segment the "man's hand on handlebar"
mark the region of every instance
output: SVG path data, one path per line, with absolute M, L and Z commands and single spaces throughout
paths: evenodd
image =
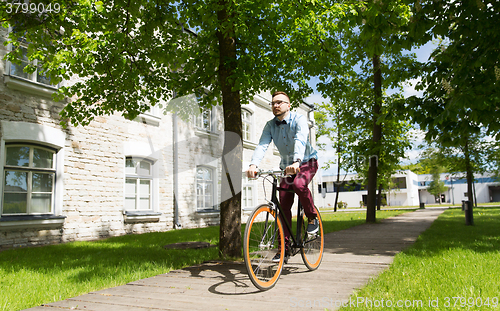
M 284 174 L 289 176 L 297 174 L 300 172 L 300 162 L 296 162 L 291 165 L 285 168 L 284 173 Z M 257 175 L 262 172 L 262 170 L 258 170 L 256 165 L 251 164 L 246 172 L 246 176 L 249 178 L 257 178 Z M 273 173 L 278 173 L 281 171 L 277 171 Z
M 257 169 L 256 165 L 252 165 L 254 164 L 250 165 L 250 166 L 246 172 L 248 178 L 256 178 L 257 173 Z
M 300 172 L 300 164 L 299 162 L 295 162 L 291 165 L 286 167 L 285 170 L 285 174 L 290 175 L 294 175 Z

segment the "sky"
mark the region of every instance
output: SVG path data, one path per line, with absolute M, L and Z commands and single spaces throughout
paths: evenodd
M 403 160 L 404 164 L 414 163 L 417 161 L 422 150 L 417 147 L 423 142 L 424 134 L 421 130 L 413 130 L 411 134 L 416 138 L 413 142 L 413 147 L 406 152 L 407 159 Z M 328 139 L 319 137 L 318 142 L 325 143 L 327 144 L 326 150 L 318 150 L 320 168 L 329 160 L 336 160 L 336 157 L 334 149 Z M 413 49 L 411 52 L 415 53 L 418 61 L 425 62 L 429 59 L 431 53 L 437 45 L 435 42 L 431 42 L 417 49 Z M 422 94 L 422 92 L 415 90 L 415 86 L 419 79 L 409 80 L 407 84 L 403 85 L 403 92 L 405 97 Z M 305 99 L 306 102 L 313 104 L 329 103 L 329 99 L 323 98 L 317 91 Z M 332 165 L 329 170 L 319 169 L 319 173 L 324 176 L 329 175 L 336 175 L 337 171 L 337 165 Z M 315 81 L 311 80 L 310 85 L 314 88 Z

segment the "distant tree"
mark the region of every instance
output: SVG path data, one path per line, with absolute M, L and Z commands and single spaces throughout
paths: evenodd
M 449 169 L 447 165 L 446 160 L 439 149 L 430 147 L 420 153 L 420 158 L 416 163 L 402 166 L 402 169 L 408 169 L 417 174 L 431 174 L 436 168 L 441 169 L 444 171 Z
M 474 201 L 477 207 L 477 200 L 473 186 L 469 186 L 469 177 L 471 185 L 475 181 L 474 174 L 484 174 L 487 170 L 495 169 L 494 164 L 487 161 L 491 160 L 495 152 L 495 148 L 496 142 L 488 140 L 484 133 L 486 132 L 482 131 L 480 133 L 466 137 L 465 138 L 465 145 L 454 148 L 442 148 L 441 152 L 441 156 L 446 164 L 448 171 L 452 173 L 457 172 L 465 172 L 467 173 L 466 177 L 468 181 L 468 190 L 469 200 Z
M 416 88 L 424 90 L 423 97 L 409 99 L 408 111 L 421 129 L 427 132 L 426 137 L 427 142 L 436 142 L 441 150 L 459 151 L 463 160 L 460 166 L 466 173 L 469 200 L 472 200 L 474 174 L 477 166 L 473 158 L 477 155 L 475 146 L 482 131 L 498 141 L 500 130 L 500 59 L 500 31 L 500 2 L 492 0 L 464 1 L 447 0 L 443 1 L 424 0 L 417 2 L 413 19 L 417 22 L 409 30 L 409 36 L 419 40 L 428 40 L 432 37 L 441 39 L 440 44 L 422 70 L 422 81 Z
M 341 180 L 341 172 L 348 172 L 353 168 L 355 164 L 352 160 L 352 154 L 350 149 L 350 145 L 356 138 L 357 127 L 359 127 L 359 123 L 349 113 L 349 107 L 353 107 L 352 103 L 342 100 L 334 105 L 328 103 L 324 103 L 317 106 L 316 119 L 318 126 L 317 137 L 327 138 L 334 149 L 337 157 L 335 161 L 330 160 L 325 162 L 323 169 L 329 169 L 332 165 L 337 165 L 337 175 L 335 183 L 336 192 L 334 204 L 334 211 L 337 211 L 338 201 L 340 188 L 343 183 L 345 178 Z M 326 145 L 319 145 L 320 149 L 325 150 Z
M 411 49 L 411 43 L 402 39 L 409 23 L 411 22 L 411 7 L 404 1 L 347 1 L 342 3 L 351 3 L 354 7 L 348 7 L 344 15 L 330 18 L 331 29 L 325 29 L 326 39 L 312 41 L 317 45 L 315 74 L 321 79 L 317 89 L 325 96 L 330 98 L 333 105 L 346 101 L 351 104 L 350 110 L 355 119 L 351 124 L 352 131 L 358 134 L 358 141 L 354 142 L 351 157 L 360 164 L 359 171 L 366 177 L 368 194 L 366 222 L 376 222 L 377 189 L 380 193 L 379 177 L 383 181 L 384 165 L 392 168 L 392 161 L 388 160 L 391 156 L 389 150 L 394 142 L 390 133 L 394 128 L 392 116 L 388 113 L 395 110 L 391 107 L 393 101 L 383 90 L 397 87 L 401 82 L 414 77 L 415 58 L 411 55 L 403 53 L 404 48 Z M 407 114 L 400 112 L 396 120 L 400 120 Z
M 430 174 L 430 171 L 429 171 L 425 168 L 420 160 L 415 163 L 401 165 L 401 169 L 404 170 L 409 170 L 418 175 L 423 174 Z
M 440 195 L 447 190 L 447 188 L 442 180 L 440 180 L 441 173 L 444 171 L 438 167 L 433 167 L 432 172 L 432 180 L 429 185 L 427 189 L 427 190 L 430 194 L 434 195 L 436 199 L 438 199 L 440 204 L 442 203 Z
M 489 171 L 499 180 L 500 180 L 500 142 L 498 141 L 494 141 L 490 146 L 489 152 L 487 156 L 488 168 Z

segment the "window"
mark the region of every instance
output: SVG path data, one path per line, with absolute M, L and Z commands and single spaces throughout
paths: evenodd
M 155 106 L 148 105 L 151 107 L 147 111 L 139 115 L 135 120 L 142 123 L 151 125 L 155 126 L 159 126 L 163 115 L 162 113 L 162 109 L 159 103 Z
M 214 170 L 208 167 L 198 166 L 196 173 L 196 185 L 197 207 L 198 210 L 214 210 Z
M 5 152 L 3 195 L 2 216 L 15 215 L 32 215 L 53 214 L 55 175 L 55 151 L 47 148 L 36 146 L 12 144 L 13 145 L 6 145 Z
M 327 182 L 326 185 L 326 191 L 327 193 L 331 193 L 335 191 L 334 182 Z
M 23 37 L 18 40 L 19 46 L 16 48 L 20 49 L 22 56 L 20 65 L 8 62 L 9 66 L 9 75 L 45 85 L 50 86 L 56 86 L 50 83 L 50 79 L 43 73 L 42 68 L 42 63 L 38 60 L 34 60 L 30 61 L 27 56 L 29 43 Z M 35 71 L 32 73 L 27 73 L 23 71 L 28 65 L 32 65 L 36 67 Z
M 251 126 L 252 122 L 251 121 L 252 117 L 252 113 L 249 111 L 243 108 L 241 113 L 242 115 L 242 128 L 243 140 L 245 140 L 250 141 L 252 138 L 251 131 L 252 127 Z
M 407 188 L 406 181 L 406 177 L 395 177 L 397 178 L 392 178 L 392 182 L 393 184 L 391 188 L 392 189 L 405 189 Z
M 356 182 L 351 180 L 352 181 L 345 181 L 338 183 L 340 184 L 334 183 L 334 188 L 332 192 L 338 192 L 336 191 L 343 192 L 347 192 L 365 190 L 366 188 L 364 185 L 357 183 Z
M 138 92 L 140 96 L 144 98 L 141 102 L 141 104 L 146 104 L 150 108 L 141 114 L 137 117 L 136 121 L 150 125 L 159 126 L 161 119 L 163 115 L 162 105 L 158 102 L 153 106 L 150 101 L 150 100 L 146 98 L 146 94 L 145 91 L 147 86 L 144 81 L 144 77 L 140 75 L 139 80 L 139 84 L 141 88 Z
M 130 157 L 127 157 L 125 167 L 125 210 L 129 211 L 140 210 L 152 210 L 153 173 L 153 163 L 149 160 Z
M 197 115 L 195 118 L 195 128 L 207 131 L 212 131 L 212 112 L 211 108 L 203 108 L 201 114 Z
M 215 130 L 214 117 L 214 113 L 212 108 L 205 105 L 215 105 L 215 102 L 207 102 L 206 100 L 207 92 L 209 91 L 202 89 L 197 89 L 193 95 L 196 97 L 196 103 L 198 106 L 200 113 L 195 115 L 194 124 L 195 128 L 203 131 L 212 132 Z
M 327 182 L 321 182 L 323 183 L 318 183 L 318 193 L 326 193 L 327 191 Z M 333 186 L 332 189 L 333 191 Z
M 253 197 L 253 189 L 254 189 L 253 185 L 249 179 L 245 176 L 243 177 L 242 194 L 242 209 L 252 209 L 256 206 L 255 205 Z
M 154 106 L 149 105 L 150 107 L 150 109 L 148 111 L 144 112 L 144 114 L 152 116 L 161 118 L 163 114 L 162 111 L 162 109 L 159 103 L 158 103 Z

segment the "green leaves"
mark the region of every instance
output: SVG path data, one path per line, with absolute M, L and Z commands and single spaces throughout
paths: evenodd
M 486 133 L 495 136 L 499 133 L 500 112 L 498 110 L 500 103 L 499 88 L 494 73 L 494 68 L 500 61 L 499 55 L 500 49 L 498 28 L 500 24 L 500 4 L 496 1 L 445 2 L 423 1 L 421 10 L 416 12 L 415 18 L 420 25 L 410 29 L 410 35 L 416 37 L 426 31 L 431 35 L 442 39 L 440 47 L 433 52 L 430 60 L 424 67 L 421 88 L 425 90 L 424 97 L 409 103 L 408 107 L 412 114 L 414 121 L 418 123 L 421 129 L 427 131 L 426 140 L 438 144 L 449 163 L 454 163 L 450 170 L 455 171 L 467 171 L 467 175 L 486 169 L 485 152 L 491 149 L 485 139 Z
M 98 12 L 101 13 L 104 11 L 104 5 L 102 1 L 98 1 L 95 3 L 95 7 Z
M 115 111 L 124 111 L 127 116 L 131 117 L 147 109 L 145 102 L 156 104 L 160 98 L 165 100 L 172 96 L 174 86 L 172 81 L 170 68 L 174 68 L 182 57 L 177 57 L 179 42 L 185 42 L 188 35 L 177 22 L 178 18 L 176 9 L 163 2 L 135 1 L 116 1 L 112 4 L 87 0 L 78 2 L 68 1 L 60 1 L 62 12 L 55 18 L 49 17 L 45 20 L 41 20 L 9 16 L 9 23 L 15 23 L 20 32 L 12 35 L 12 42 L 17 42 L 17 38 L 22 32 L 30 43 L 28 54 L 28 58 L 43 60 L 43 68 L 53 81 L 78 77 L 85 81 L 60 90 L 55 98 L 59 100 L 64 96 L 71 97 L 77 95 L 75 102 L 68 105 L 63 112 L 63 117 L 75 124 L 88 124 L 95 116 L 113 113 Z M 14 51 L 6 57 L 18 57 Z M 138 77 L 147 77 L 142 80 Z
M 494 76 L 494 67 L 499 64 L 500 60 L 498 56 L 500 51 L 499 35 L 497 30 L 500 25 L 500 4 L 496 1 L 487 1 L 455 3 L 445 3 L 438 5 L 434 2 L 426 1 L 416 16 L 418 19 L 431 18 L 433 22 L 422 23 L 422 27 L 427 27 L 434 35 L 447 39 L 447 45 L 434 52 L 432 61 L 427 64 L 426 77 L 423 81 L 427 89 L 425 96 L 426 100 L 435 101 L 446 98 L 454 108 L 453 114 L 458 115 L 474 126 L 487 128 L 490 133 L 496 133 L 499 129 L 500 114 L 496 108 L 499 104 L 499 89 Z M 444 114 L 437 119 L 441 122 L 449 117 L 445 109 Z M 440 84 L 443 88 L 435 87 Z M 434 131 L 432 127 L 428 129 Z

